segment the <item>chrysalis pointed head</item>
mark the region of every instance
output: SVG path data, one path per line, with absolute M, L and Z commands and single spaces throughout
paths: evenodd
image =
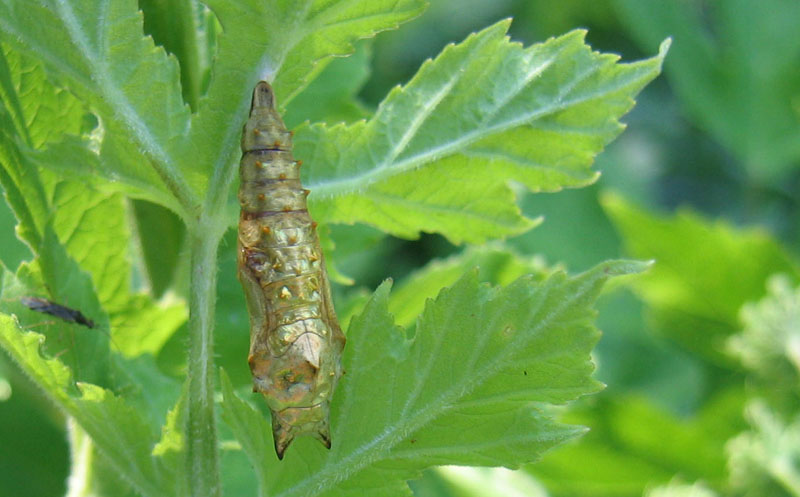
M 269 110 L 275 110 L 276 105 L 274 92 L 271 86 L 265 81 L 261 81 L 255 86 L 252 98 L 251 109 L 251 116 L 258 108 L 258 111 Z
M 245 125 L 242 138 L 242 151 L 246 152 L 262 150 L 288 151 L 292 149 L 292 135 L 286 128 L 277 110 L 275 94 L 270 84 L 265 81 L 261 81 L 254 87 L 249 117 Z

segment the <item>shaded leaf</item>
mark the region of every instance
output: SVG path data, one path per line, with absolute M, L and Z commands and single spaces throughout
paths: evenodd
M 784 249 L 765 232 L 757 228 L 736 228 L 723 221 L 709 221 L 685 209 L 672 216 L 657 215 L 641 209 L 614 195 L 607 195 L 602 200 L 603 207 L 621 234 L 630 256 L 657 261 L 651 271 L 634 282 L 633 287 L 650 307 L 654 324 L 659 330 L 691 350 L 719 363 L 730 366 L 731 362 L 724 350 L 724 340 L 739 329 L 739 309 L 745 302 L 759 298 L 764 294 L 766 281 L 770 275 L 780 272 L 800 278 L 797 264 Z
M 39 385 L 53 402 L 67 414 L 73 417 L 86 431 L 100 450 L 108 457 L 116 471 L 124 475 L 128 480 L 142 495 L 153 496 L 172 495 L 172 482 L 160 471 L 158 460 L 150 457 L 151 445 L 155 440 L 149 428 L 139 415 L 122 400 L 109 391 L 95 385 L 83 383 L 79 385 L 80 396 L 74 396 L 70 370 L 56 359 L 42 357 L 40 350 L 44 337 L 37 333 L 22 331 L 11 316 L 0 314 L 0 344 L 25 373 Z
M 564 421 L 586 425 L 591 431 L 578 443 L 569 445 L 547 455 L 539 462 L 526 468 L 556 495 L 581 495 L 587 497 L 640 497 L 648 487 L 658 484 L 665 484 L 678 475 L 689 480 L 702 479 L 717 486 L 724 486 L 727 476 L 724 450 L 727 440 L 745 426 L 740 414 L 745 396 L 737 390 L 718 395 L 693 416 L 680 417 L 642 398 L 631 395 L 612 395 L 607 390 L 598 398 L 575 407 L 565 417 Z

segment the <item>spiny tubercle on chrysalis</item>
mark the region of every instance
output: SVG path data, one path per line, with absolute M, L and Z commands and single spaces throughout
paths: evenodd
M 238 276 L 243 286 L 250 318 L 251 338 L 248 361 L 253 377 L 253 390 L 263 394 L 271 411 L 275 449 L 280 460 L 295 436 L 307 434 L 314 436 L 330 449 L 331 443 L 329 420 L 330 400 L 341 373 L 340 357 L 345 341 L 333 308 L 328 278 L 316 228 L 307 211 L 306 198 L 308 194 L 299 181 L 299 163 L 292 157 L 292 133 L 287 130 L 276 108 L 274 93 L 268 82 L 260 81 L 254 89 L 250 115 L 243 129 L 239 198 L 241 209 L 238 234 Z

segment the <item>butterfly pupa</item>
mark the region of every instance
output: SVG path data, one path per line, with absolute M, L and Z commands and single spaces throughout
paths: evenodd
M 238 276 L 244 290 L 250 319 L 250 348 L 248 361 L 253 378 L 253 391 L 263 393 L 271 413 L 275 449 L 280 460 L 294 438 L 301 435 L 313 435 L 330 449 L 331 443 L 329 419 L 330 401 L 341 372 L 341 354 L 346 341 L 335 315 L 325 263 L 314 223 L 308 213 L 306 199 L 309 192 L 300 183 L 300 163 L 292 156 L 292 133 L 287 130 L 276 108 L 274 93 L 270 85 L 262 80 L 254 89 L 249 117 L 243 129 L 239 198 L 241 209 L 238 231 Z

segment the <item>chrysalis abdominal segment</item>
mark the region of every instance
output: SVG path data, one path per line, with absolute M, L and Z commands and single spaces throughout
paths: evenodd
M 297 435 L 309 434 L 317 438 L 327 447 L 331 446 L 329 420 L 330 400 L 341 372 L 340 359 L 345 340 L 334 311 L 326 269 L 314 223 L 308 214 L 306 199 L 309 191 L 302 188 L 299 178 L 300 161 L 295 161 L 292 154 L 292 134 L 286 128 L 276 109 L 273 89 L 263 80 L 254 89 L 250 115 L 243 129 L 239 199 L 241 207 L 238 235 L 238 276 L 243 287 L 250 316 L 251 337 L 248 361 L 253 377 L 254 390 L 263 394 L 271 411 L 275 449 L 280 460 L 288 446 Z

